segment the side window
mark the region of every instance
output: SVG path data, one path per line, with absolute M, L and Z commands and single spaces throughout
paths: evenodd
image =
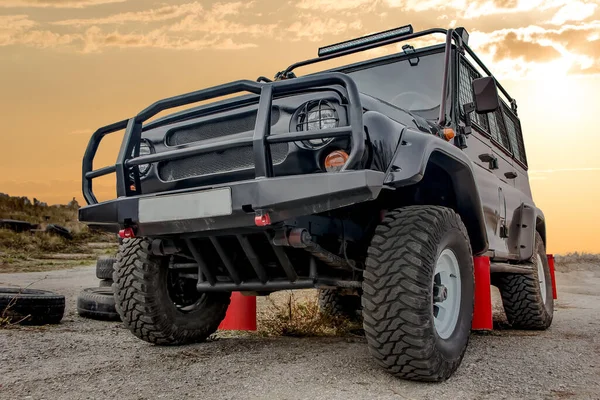
M 510 144 L 513 150 L 513 154 L 515 158 L 525 165 L 527 165 L 527 161 L 525 151 L 522 133 L 520 123 L 519 121 L 504 103 L 503 103 L 502 107 L 508 133 Z
M 500 108 L 493 113 L 488 114 L 490 128 L 490 132 L 494 140 L 500 144 L 507 149 L 510 149 L 510 146 L 508 134 Z
M 512 153 L 515 159 L 527 166 L 527 162 L 520 122 L 503 100 L 501 108 L 493 113 L 483 114 L 471 113 L 471 122 L 486 133 L 490 135 L 494 141 Z M 462 115 L 462 107 L 463 105 L 474 101 L 471 86 L 471 82 L 475 79 L 481 77 L 480 72 L 473 67 L 465 58 L 460 57 L 459 80 L 459 90 L 458 97 Z
M 481 77 L 480 73 L 476 70 L 463 58 L 460 59 L 459 82 L 459 102 L 461 107 L 465 104 L 474 102 L 471 85 L 471 82 L 475 79 Z M 471 113 L 471 122 L 476 124 L 480 128 L 482 128 L 487 133 L 489 133 L 489 127 L 487 115 L 483 114 Z

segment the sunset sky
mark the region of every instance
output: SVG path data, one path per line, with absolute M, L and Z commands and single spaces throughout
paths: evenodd
M 129 117 L 158 99 L 238 79 L 255 79 L 260 75 L 271 77 L 293 62 L 316 56 L 317 47 L 411 23 L 417 29 L 463 26 L 471 33 L 470 44 L 518 102 L 530 167 L 534 199 L 547 215 L 549 252 L 584 251 L 600 252 L 600 156 L 600 1 L 553 0 L 319 0 L 276 1 L 266 0 L 221 2 L 180 0 L 0 0 L 0 192 L 35 197 L 50 203 L 65 203 L 75 195 L 82 203 L 80 185 L 81 159 L 90 134 L 98 127 Z M 119 138 L 115 137 L 103 147 L 97 167 L 114 162 Z M 95 186 L 105 200 L 114 194 L 113 177 L 106 177 Z M 298 74 L 315 71 L 305 67 Z M 382 54 L 377 50 L 366 57 Z

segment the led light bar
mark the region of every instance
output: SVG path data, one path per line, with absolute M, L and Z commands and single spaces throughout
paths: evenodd
M 358 38 L 323 47 L 319 48 L 318 55 L 320 57 L 333 54 L 368 44 L 370 44 L 389 39 L 402 37 L 413 33 L 413 28 L 411 24 L 403 27 L 396 28 L 386 31 L 373 34 Z

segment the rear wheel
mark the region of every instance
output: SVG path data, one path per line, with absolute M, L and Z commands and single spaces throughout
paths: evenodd
M 412 206 L 388 212 L 377 228 L 369 249 L 364 276 L 362 301 L 364 328 L 370 351 L 380 365 L 393 375 L 406 379 L 425 381 L 441 381 L 449 378 L 460 365 L 469 341 L 474 301 L 473 297 L 474 289 L 473 260 L 467 231 L 459 216 L 451 209 L 433 206 Z
M 126 327 L 139 338 L 150 343 L 165 345 L 176 345 L 203 341 L 216 331 L 219 325 L 224 318 L 230 301 L 230 293 L 207 293 L 201 294 L 196 291 L 196 281 L 192 279 L 184 279 L 177 275 L 177 270 L 168 269 L 169 258 L 154 256 L 149 250 L 150 242 L 145 239 L 137 238 L 125 240 L 120 248 L 113 277 L 117 309 Z
M 497 286 L 501 294 L 507 320 L 512 327 L 519 329 L 544 330 L 552 324 L 554 307 L 552 283 L 545 247 L 541 236 L 536 231 L 535 251 L 530 262 L 534 266 L 531 274 L 503 274 L 498 277 Z
M 361 310 L 361 299 L 359 295 L 353 294 L 344 294 L 340 289 L 321 289 L 319 292 L 319 307 L 321 312 L 336 317 L 346 318 L 348 319 L 355 320 L 360 318 Z

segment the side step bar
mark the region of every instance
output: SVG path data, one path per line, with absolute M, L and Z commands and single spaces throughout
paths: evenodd
M 527 263 L 519 264 L 497 263 L 490 263 L 490 273 L 508 273 L 525 274 L 529 274 L 533 272 L 535 268 L 533 264 Z

